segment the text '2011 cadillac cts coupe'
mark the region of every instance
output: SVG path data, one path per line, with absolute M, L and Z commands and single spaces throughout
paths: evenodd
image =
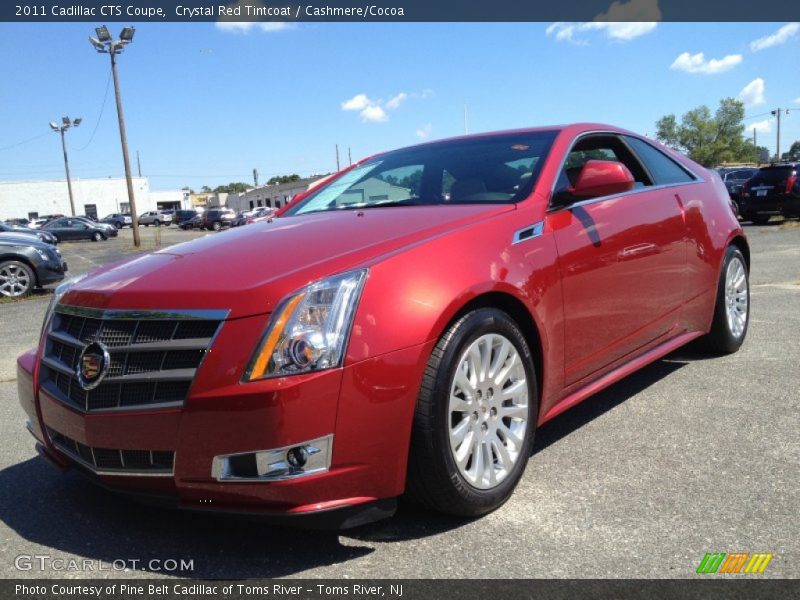
M 458 515 L 477 516 L 499 507 L 510 495 L 524 471 L 536 427 L 612 383 L 698 337 L 714 353 L 734 353 L 744 341 L 748 324 L 748 246 L 720 176 L 638 135 L 611 127 L 586 124 L 477 135 L 435 142 L 369 157 L 294 200 L 272 220 L 189 242 L 103 268 L 59 287 L 48 310 L 39 347 L 18 360 L 19 395 L 41 454 L 65 469 L 73 466 L 108 487 L 167 500 L 182 508 L 248 512 L 276 516 L 324 516 L 342 527 L 392 514 L 395 497 L 405 493 L 432 509 Z M 227 265 L 208 279 L 196 275 L 213 264 Z

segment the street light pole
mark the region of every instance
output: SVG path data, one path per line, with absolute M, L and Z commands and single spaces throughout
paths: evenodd
M 111 65 L 115 90 L 116 105 L 118 116 L 119 127 L 128 195 L 131 212 L 131 216 L 134 246 L 138 247 L 141 245 L 139 232 L 136 206 L 128 150 L 127 137 L 122 104 L 117 70 L 116 65 L 116 51 L 110 50 Z
M 141 245 L 130 163 L 128 151 L 127 137 L 116 62 L 116 55 L 124 50 L 125 46 L 131 42 L 135 31 L 134 27 L 124 27 L 118 40 L 113 40 L 111 35 L 106 26 L 96 28 L 97 38 L 89 37 L 90 41 L 99 53 L 106 53 L 110 55 L 111 66 L 114 83 L 116 104 L 126 180 L 128 196 L 131 214 L 134 246 L 138 247 Z
M 79 126 L 81 122 L 81 118 L 76 118 L 73 122 L 67 117 L 62 117 L 62 126 L 59 126 L 55 123 L 51 121 L 50 126 L 53 131 L 60 133 L 64 160 L 65 171 L 71 210 L 71 215 L 75 217 L 76 213 L 73 192 L 71 184 L 71 178 L 69 169 L 67 148 L 66 147 L 65 134 L 68 129 L 73 126 Z

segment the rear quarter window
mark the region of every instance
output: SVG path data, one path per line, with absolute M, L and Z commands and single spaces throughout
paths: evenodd
M 654 180 L 654 185 L 661 185 L 687 183 L 694 181 L 694 177 L 675 161 L 664 153 L 648 143 L 638 138 L 626 137 L 628 143 L 649 171 Z

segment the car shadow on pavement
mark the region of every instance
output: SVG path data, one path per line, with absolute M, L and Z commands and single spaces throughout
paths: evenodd
M 151 559 L 192 560 L 193 569 L 180 572 L 159 572 L 157 574 L 198 578 L 241 579 L 278 577 L 296 574 L 318 567 L 343 563 L 375 552 L 372 543 L 398 542 L 424 538 L 464 526 L 473 520 L 433 514 L 401 500 L 398 512 L 393 518 L 342 532 L 295 529 L 221 515 L 193 513 L 146 506 L 92 485 L 73 472 L 64 476 L 39 458 L 33 458 L 0 471 L 0 519 L 25 540 L 42 548 L 19 546 L 13 553 L 25 554 L 44 553 L 56 558 L 101 561 L 108 567 L 118 559 L 137 559 L 141 570 L 156 573 L 148 564 Z M 641 370 L 543 425 L 537 433 L 533 453 L 541 451 L 680 368 L 687 363 L 682 354 L 674 354 Z M 36 576 L 61 576 L 65 574 L 49 571 Z
M 342 543 L 338 532 L 291 529 L 242 519 L 149 507 L 94 486 L 76 474 L 62 475 L 40 458 L 33 458 L 0 471 L 0 519 L 28 543 L 18 544 L 14 551 L 4 550 L 8 560 L 4 576 L 12 578 L 16 554 L 45 554 L 55 559 L 90 559 L 103 562 L 108 571 L 103 576 L 126 576 L 112 570 L 113 561 L 135 559 L 144 575 L 152 574 L 199 578 L 240 579 L 281 577 L 322 566 L 343 563 L 373 552 L 372 548 L 356 542 L 348 545 Z M 91 570 L 83 573 L 46 570 L 41 572 L 25 572 L 17 576 L 56 577 L 93 577 Z M 192 561 L 192 569 L 179 572 L 158 571 L 167 559 Z M 149 565 L 153 558 L 160 562 Z

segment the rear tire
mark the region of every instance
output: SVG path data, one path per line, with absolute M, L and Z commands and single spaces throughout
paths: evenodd
M 717 288 L 717 294 L 711 330 L 707 335 L 701 338 L 701 342 L 707 352 L 714 355 L 726 355 L 738 351 L 745 339 L 749 323 L 750 310 L 749 291 L 749 275 L 743 253 L 735 246 L 729 246 L 726 251 Z
M 500 507 L 512 494 L 525 469 L 531 451 L 538 409 L 536 381 L 531 352 L 518 326 L 505 312 L 491 308 L 483 308 L 468 313 L 451 326 L 436 345 L 425 369 L 414 418 L 408 469 L 407 494 L 413 500 L 433 510 L 453 515 L 471 517 L 486 514 Z

